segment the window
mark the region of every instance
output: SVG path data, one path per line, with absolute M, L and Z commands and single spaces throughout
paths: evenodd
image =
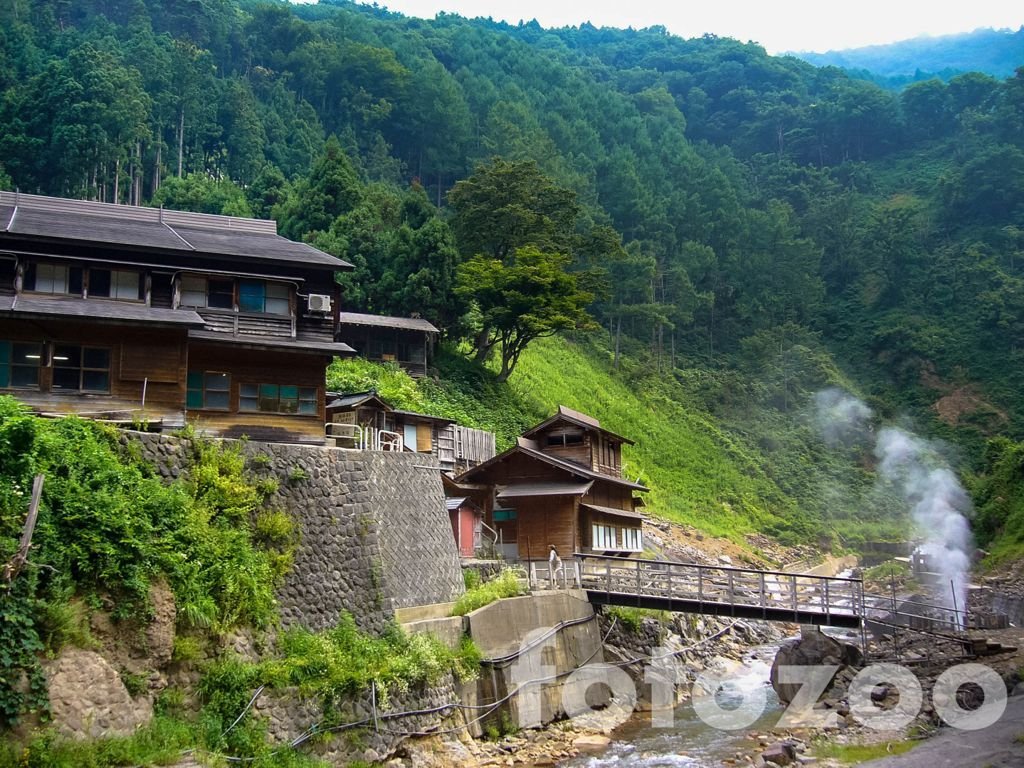
M 28 265 L 25 280 L 25 286 L 26 290 L 42 293 L 53 294 L 65 294 L 69 292 L 69 268 L 65 265 L 39 263 Z M 81 292 L 81 270 L 77 269 L 78 291 Z
M 218 372 L 189 371 L 187 375 L 187 387 L 186 408 L 193 409 L 230 410 L 230 374 Z
M 616 529 L 608 525 L 594 524 L 592 527 L 593 549 L 600 550 L 613 550 L 617 549 L 616 542 Z
M 239 394 L 239 411 L 308 415 L 318 415 L 317 387 L 302 387 L 291 385 L 265 384 L 241 384 Z
M 141 296 L 141 276 L 139 272 L 127 270 L 111 270 L 90 268 L 88 275 L 88 296 L 95 297 L 139 301 Z
M 52 365 L 52 390 L 60 390 L 90 392 L 108 392 L 110 377 L 110 349 L 62 344 L 55 344 L 53 348 Z
M 208 279 L 204 277 L 186 275 L 181 278 L 180 285 L 180 306 L 199 308 L 205 308 L 234 309 L 234 281 L 230 279 Z
M 239 310 L 245 312 L 290 315 L 290 290 L 288 285 L 259 281 L 241 280 L 239 284 Z
M 640 529 L 626 528 L 621 530 L 622 536 L 622 542 L 621 549 L 636 552 L 642 551 L 642 534 Z
M 547 446 L 560 446 L 579 445 L 584 443 L 584 436 L 582 432 L 568 432 L 570 433 L 549 434 L 546 439 Z
M 41 364 L 43 350 L 41 344 L 0 341 L 0 388 L 39 388 L 39 372 Z

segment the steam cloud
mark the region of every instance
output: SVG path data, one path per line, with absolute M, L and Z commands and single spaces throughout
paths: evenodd
M 918 550 L 929 557 L 929 568 L 938 570 L 943 579 L 938 590 L 941 604 L 949 609 L 966 610 L 966 588 L 973 543 L 966 515 L 970 512 L 970 499 L 945 460 L 932 443 L 902 429 L 887 426 L 879 431 L 874 447 L 879 473 L 899 489 L 910 510 L 917 534 L 924 541 Z M 832 446 L 866 439 L 870 432 L 871 409 L 858 399 L 838 389 L 830 389 L 818 393 L 815 398 L 817 420 L 823 438 Z

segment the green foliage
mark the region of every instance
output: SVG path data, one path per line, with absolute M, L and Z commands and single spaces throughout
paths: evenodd
M 643 619 L 651 618 L 663 623 L 669 620 L 671 616 L 670 612 L 622 606 L 613 606 L 606 609 L 606 613 L 633 634 L 638 634 L 641 630 Z
M 910 740 L 893 742 L 883 742 L 872 744 L 838 744 L 822 740 L 814 744 L 814 756 L 821 758 L 830 758 L 842 764 L 854 765 L 890 756 L 904 754 L 917 746 L 922 742 Z
M 9 743 L 0 746 L 0 768 L 111 768 L 115 766 L 144 765 L 170 765 L 180 760 L 182 752 L 195 746 L 197 734 L 193 725 L 158 714 L 151 723 L 130 736 L 124 737 L 103 738 L 86 742 L 61 737 L 50 729 L 33 738 L 23 749 Z
M 569 256 L 540 250 L 533 246 L 526 246 L 516 249 L 505 261 L 480 255 L 473 256 L 459 267 L 456 290 L 457 294 L 473 301 L 480 312 L 477 348 L 477 360 L 485 360 L 493 347 L 498 346 L 500 361 L 498 381 L 505 381 L 514 369 L 525 349 L 532 341 L 563 331 L 588 327 L 591 320 L 585 309 L 594 296 L 582 289 L 575 275 L 566 271 L 571 261 Z
M 990 566 L 1008 562 L 1024 556 L 1024 443 L 1017 443 L 1004 438 L 995 438 L 988 443 L 985 454 L 985 465 L 981 472 L 972 478 L 969 484 L 975 503 L 973 526 L 979 545 L 990 552 L 984 563 Z
M 45 482 L 29 565 L 8 588 L 0 588 L 0 646 L 0 725 L 13 723 L 21 710 L 38 708 L 41 677 L 36 658 L 45 647 L 57 651 L 65 642 L 89 646 L 87 604 L 101 594 L 114 597 L 115 618 L 146 620 L 151 583 L 166 580 L 175 596 L 180 624 L 224 630 L 240 624 L 265 628 L 275 619 L 274 587 L 289 565 L 293 539 L 290 521 L 270 512 L 259 513 L 264 497 L 245 475 L 241 448 L 194 440 L 188 478 L 169 486 L 120 444 L 116 429 L 75 418 L 48 420 L 28 415 L 12 398 L 0 396 L 0 560 L 7 561 L 20 536 L 33 476 L 42 472 Z M 29 676 L 30 692 L 26 698 L 18 689 L 22 674 Z
M 374 390 L 385 400 L 397 409 L 423 412 L 427 402 L 417 388 L 415 381 L 395 363 L 381 364 L 373 363 L 359 358 L 341 359 L 336 358 L 327 369 L 327 386 L 329 390 L 346 393 L 360 392 Z
M 467 587 L 466 592 L 457 599 L 452 609 L 452 616 L 462 616 L 498 600 L 518 596 L 524 593 L 519 581 L 521 575 L 515 570 L 507 567 L 492 579 L 472 588 Z

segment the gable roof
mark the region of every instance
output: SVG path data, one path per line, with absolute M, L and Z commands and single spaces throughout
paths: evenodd
M 0 243 L 17 237 L 56 241 L 65 241 L 140 248 L 201 256 L 205 255 L 293 264 L 323 270 L 349 270 L 353 265 L 304 243 L 293 241 L 278 235 L 275 221 L 175 211 L 15 193 L 0 191 Z
M 494 457 L 462 473 L 455 478 L 456 482 L 471 480 L 474 476 L 478 476 L 492 466 L 518 454 L 540 461 L 577 477 L 592 480 L 600 480 L 642 492 L 650 489 L 640 484 L 632 482 L 623 478 L 596 472 L 588 468 L 540 451 L 536 442 L 521 436 L 517 441 L 517 445 Z
M 544 421 L 523 433 L 523 437 L 530 438 L 559 423 L 569 423 L 589 431 L 598 431 L 611 438 L 625 444 L 634 445 L 634 441 L 603 428 L 598 420 L 588 415 L 569 408 L 560 404 L 556 413 Z
M 393 407 L 378 395 L 377 391 L 372 389 L 364 392 L 350 393 L 328 393 L 328 398 L 335 397 L 326 404 L 326 409 L 343 409 L 347 410 L 354 409 L 367 404 L 371 404 L 385 411 L 392 411 Z
M 420 318 L 409 318 L 349 312 L 340 312 L 339 317 L 339 324 L 346 325 L 359 325 L 394 328 L 404 330 L 413 330 L 431 333 L 439 333 L 438 329 L 427 320 Z

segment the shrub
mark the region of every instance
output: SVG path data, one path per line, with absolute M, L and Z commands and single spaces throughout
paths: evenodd
M 497 600 L 517 596 L 524 593 L 524 589 L 520 586 L 518 573 L 512 569 L 505 569 L 494 579 L 467 590 L 465 594 L 459 597 L 452 610 L 452 616 L 461 616 Z

